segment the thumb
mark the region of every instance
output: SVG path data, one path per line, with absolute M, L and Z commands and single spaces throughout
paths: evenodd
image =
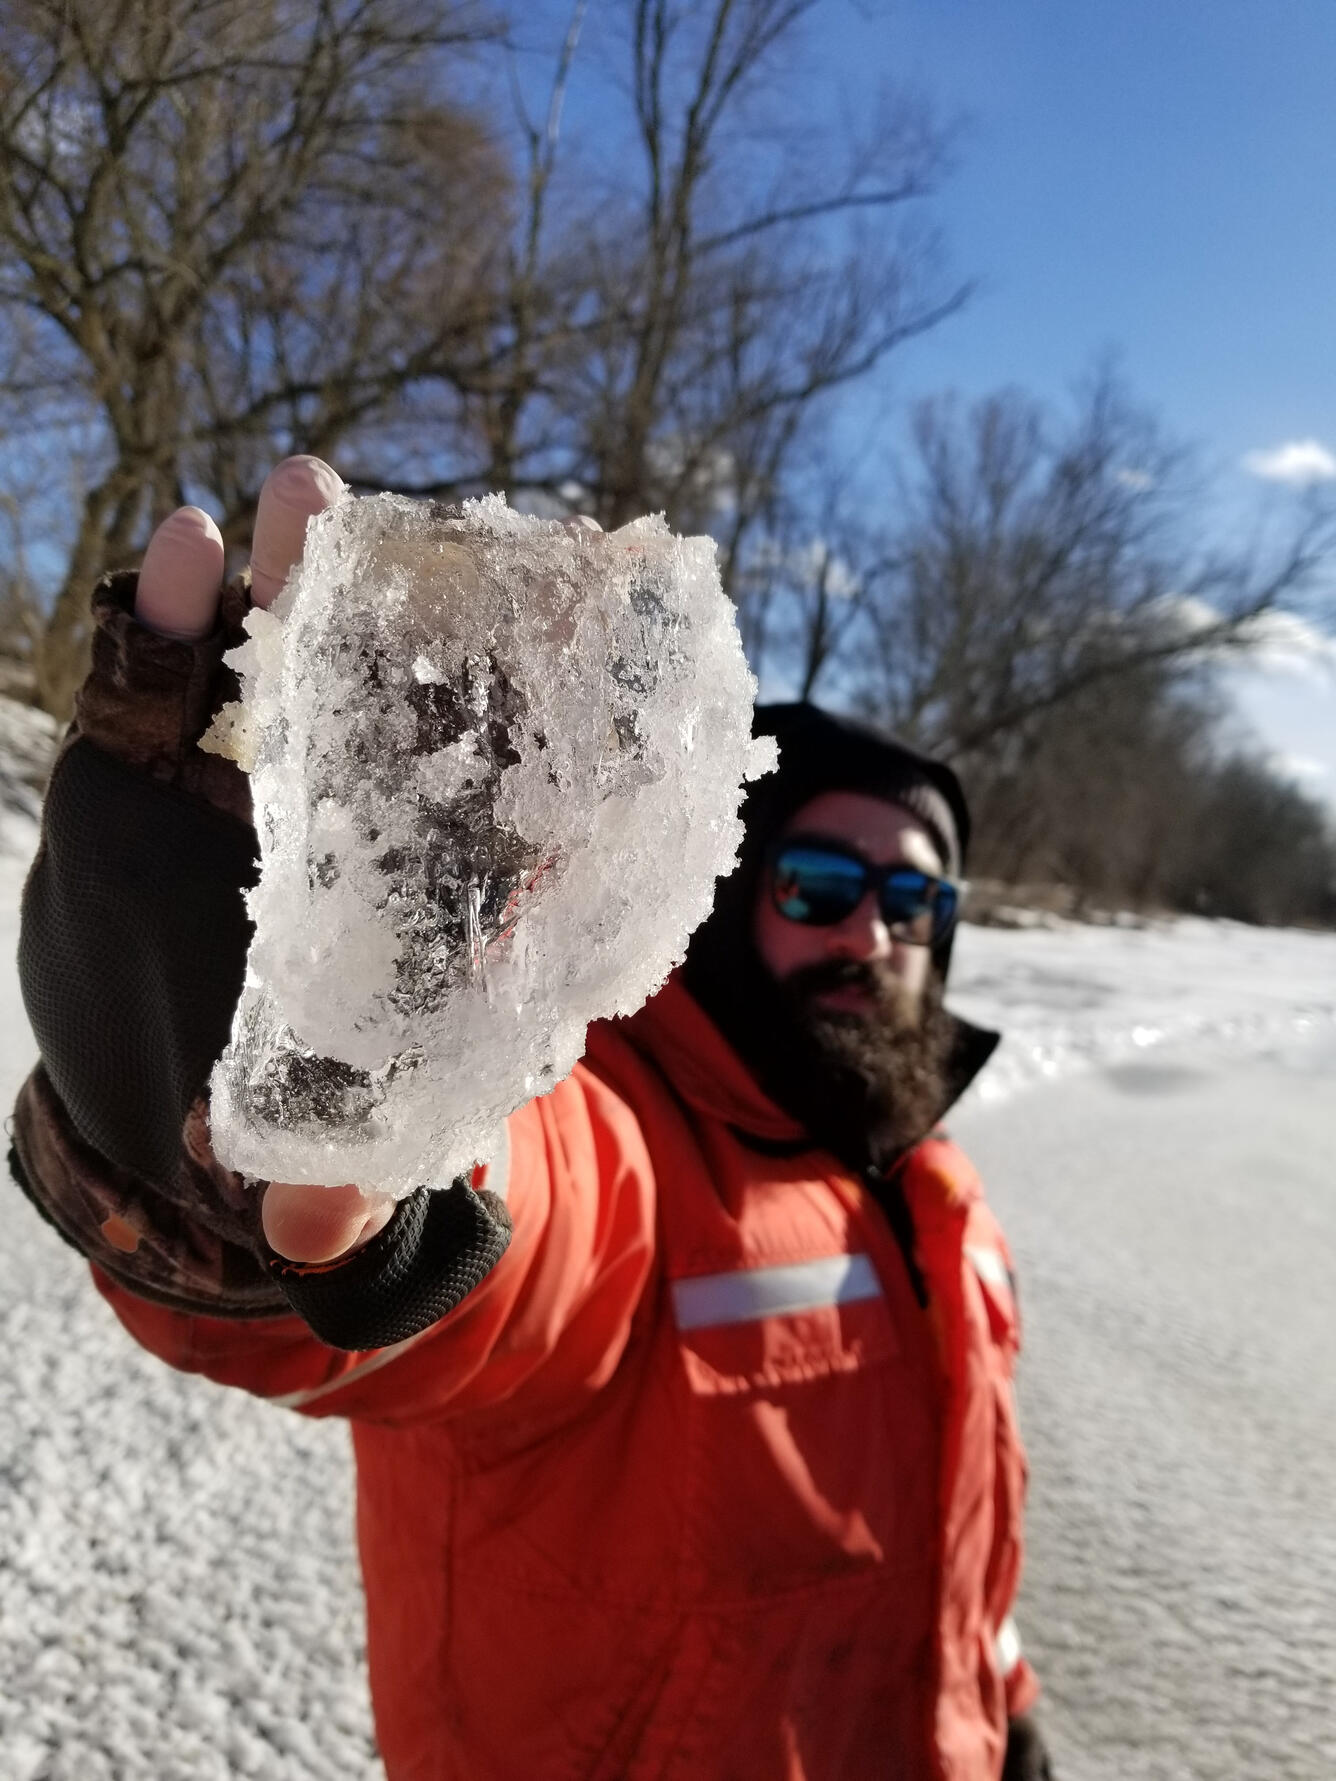
M 188 642 L 206 636 L 213 626 L 223 579 L 225 554 L 222 537 L 213 519 L 200 508 L 187 506 L 176 510 L 156 528 L 146 550 L 137 585 L 134 616 L 148 628 Z
M 266 1187 L 261 1208 L 262 1229 L 269 1246 L 288 1261 L 320 1263 L 337 1260 L 366 1244 L 387 1225 L 398 1203 L 386 1194 L 365 1194 L 353 1184 L 332 1187 L 275 1182 Z
M 346 488 L 336 471 L 321 459 L 309 455 L 286 458 L 267 475 L 259 497 L 252 541 L 252 599 L 257 606 L 268 608 L 277 596 L 292 567 L 302 555 L 308 521 L 336 501 Z

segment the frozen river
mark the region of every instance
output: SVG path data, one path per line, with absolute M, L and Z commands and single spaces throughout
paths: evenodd
M 1060 1781 L 1173 1781 L 1190 1776 L 1325 1781 L 1336 1771 L 1336 1380 L 1332 1269 L 1336 1248 L 1336 938 L 1183 923 L 1166 930 L 963 931 L 957 955 L 958 1004 L 1010 1028 L 1010 1043 L 953 1126 L 979 1163 L 1017 1252 L 1028 1345 L 1019 1389 L 1032 1461 L 1030 1556 L 1021 1628 L 1042 1677 Z M 0 1296 L 0 1776 L 5 1781 L 214 1781 L 237 1775 L 297 1781 L 380 1777 L 370 1741 L 345 1435 L 168 1371 L 135 1350 L 90 1288 L 78 1260 L 10 1193 Z M 7 1105 L 32 1052 L 9 969 L 21 852 L 0 858 L 0 1098 Z

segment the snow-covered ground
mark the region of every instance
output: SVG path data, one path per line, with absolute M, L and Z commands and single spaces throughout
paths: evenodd
M 982 1170 L 1017 1254 L 1026 1340 L 1019 1391 L 1031 1460 L 1030 1557 L 1021 1622 L 1044 1679 L 1059 1777 L 1106 1781 L 1258 1777 L 1310 1781 L 1336 1776 L 1336 1366 L 1332 1258 L 1336 1251 L 1336 938 L 1182 923 L 1165 932 L 1014 934 L 964 930 L 960 1001 L 1012 1023 L 1023 1041 L 998 1060 L 1002 1100 L 981 1093 L 952 1122 Z
M 1020 1620 L 1041 1675 L 1060 1781 L 1178 1781 L 1185 1777 L 1318 1781 L 1336 1774 L 1336 1366 L 1331 1263 L 1336 1250 L 1336 1094 L 1336 938 L 1182 921 L 1159 929 L 962 930 L 957 951 L 954 1004 L 1011 1036 L 954 1125 L 982 1167 L 1017 1252 L 1027 1333 L 1020 1397 L 1032 1455 L 1031 1557 Z M 79 1260 L 10 1192 L 0 1292 L 0 1781 L 209 1781 L 237 1775 L 301 1781 L 378 1777 L 367 1708 L 346 1434 L 167 1371 L 136 1351 L 89 1286 Z M 7 1107 L 33 1053 L 9 963 L 32 824 L 11 812 L 0 834 L 0 1099 Z
M 0 1185 L 3 1239 L 0 1291 L 0 1781 L 221 1781 L 238 1775 L 272 1781 L 384 1781 L 374 1749 L 364 1672 L 364 1625 L 352 1529 L 353 1504 L 347 1435 L 343 1425 L 308 1421 L 163 1367 L 135 1348 L 92 1288 L 83 1265 L 11 1186 Z M 12 812 L 0 817 L 0 1104 L 7 1112 L 35 1054 L 13 972 L 19 894 L 35 830 Z

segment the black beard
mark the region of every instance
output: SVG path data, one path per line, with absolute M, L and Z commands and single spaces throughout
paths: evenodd
M 835 960 L 802 969 L 774 985 L 776 1010 L 784 1029 L 759 1060 L 764 1088 L 823 1146 L 860 1172 L 871 1166 L 884 1170 L 903 1152 L 929 1134 L 948 1102 L 947 1070 L 955 1041 L 954 1027 L 942 1004 L 941 983 L 934 972 L 919 1001 L 909 996 L 893 972 L 870 963 Z M 819 993 L 854 986 L 870 998 L 867 1013 L 848 1013 L 820 1006 Z

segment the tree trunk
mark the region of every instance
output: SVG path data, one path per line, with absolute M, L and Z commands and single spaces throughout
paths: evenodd
M 92 632 L 90 598 L 95 581 L 110 567 L 127 566 L 143 491 L 118 473 L 88 493 L 64 582 L 53 606 L 35 658 L 38 705 L 64 723 L 72 715 L 75 694 L 89 668 Z

